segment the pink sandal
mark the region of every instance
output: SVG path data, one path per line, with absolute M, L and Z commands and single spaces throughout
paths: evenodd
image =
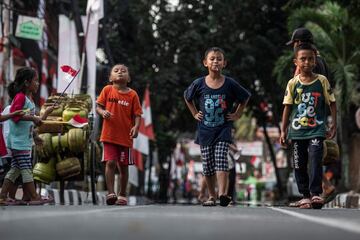
M 312 207 L 311 202 L 309 198 L 304 198 L 305 199 L 301 199 L 299 202 L 299 208 L 304 209 L 311 209 Z

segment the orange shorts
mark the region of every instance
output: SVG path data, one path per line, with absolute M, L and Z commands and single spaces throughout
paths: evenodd
M 131 156 L 131 149 L 128 147 L 123 146 L 116 144 L 111 143 L 103 142 L 103 156 L 102 161 L 106 162 L 107 161 L 115 160 L 118 164 L 123 165 L 134 165 L 134 161 Z

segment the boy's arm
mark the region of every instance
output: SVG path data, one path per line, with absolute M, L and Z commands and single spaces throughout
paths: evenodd
M 190 111 L 192 115 L 196 120 L 201 121 L 203 117 L 203 116 L 202 112 L 197 110 L 195 105 L 193 101 L 191 102 L 187 101 L 185 97 L 184 99 L 185 101 L 187 106 Z
M 286 142 L 288 127 L 289 117 L 290 115 L 291 105 L 287 104 L 285 104 L 282 116 L 281 133 L 280 140 L 280 144 L 284 146 L 286 146 Z
M 238 104 L 236 111 L 233 113 L 231 113 L 227 114 L 227 119 L 233 121 L 234 121 L 240 118 L 243 112 L 243 111 L 247 105 L 247 104 L 249 100 L 249 99 L 248 97 L 245 101 L 245 102 Z
M 135 123 L 133 128 L 131 128 L 130 133 L 130 137 L 132 138 L 136 138 L 138 135 L 139 128 L 141 120 L 141 116 L 137 115 L 135 117 Z
M 331 139 L 335 137 L 336 133 L 337 119 L 337 111 L 336 102 L 330 102 L 330 109 L 332 120 L 332 125 L 331 125 L 329 130 L 327 134 L 327 138 Z
M 99 104 L 97 104 L 96 108 L 96 112 L 100 115 L 105 119 L 110 118 L 112 114 L 106 110 L 105 111 L 105 107 L 103 105 Z

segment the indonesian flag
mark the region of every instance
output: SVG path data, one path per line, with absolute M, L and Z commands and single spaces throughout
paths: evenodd
M 42 70 L 41 77 L 40 94 L 40 106 L 42 106 L 45 102 L 49 95 L 48 89 L 47 86 L 48 71 L 47 68 L 47 56 L 46 52 L 44 52 L 42 62 Z
M 144 169 L 142 154 L 147 155 L 151 154 L 150 153 L 149 148 L 149 140 L 155 140 L 154 131 L 153 131 L 151 111 L 150 102 L 150 92 L 148 88 L 148 86 L 145 91 L 142 106 L 143 115 L 142 115 L 140 124 L 138 137 L 134 139 L 133 146 L 133 155 L 135 162 L 135 163 L 139 170 L 143 171 Z
M 68 125 L 69 124 L 77 128 L 81 128 L 88 124 L 88 119 L 86 118 L 81 117 L 79 114 L 76 114 L 73 118 L 68 121 Z
M 67 73 L 65 79 L 67 82 L 71 82 L 72 79 L 77 75 L 78 71 L 67 65 L 63 65 L 60 67 L 63 72 L 66 73 Z

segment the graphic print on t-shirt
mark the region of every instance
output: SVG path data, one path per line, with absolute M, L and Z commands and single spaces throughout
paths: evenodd
M 303 88 L 299 88 L 295 90 L 297 92 L 295 100 L 294 98 L 294 103 L 297 104 L 297 111 L 291 125 L 293 129 L 298 130 L 302 128 L 303 127 L 308 127 L 313 128 L 318 126 L 319 125 L 323 124 L 323 121 L 318 120 L 316 114 L 316 109 L 319 103 L 319 98 L 322 94 L 318 92 L 303 92 Z
M 222 125 L 225 121 L 224 116 L 224 112 L 226 108 L 226 95 L 224 94 L 213 94 L 215 95 L 209 94 L 205 94 L 204 97 L 205 106 L 204 125 L 210 127 L 216 127 Z

